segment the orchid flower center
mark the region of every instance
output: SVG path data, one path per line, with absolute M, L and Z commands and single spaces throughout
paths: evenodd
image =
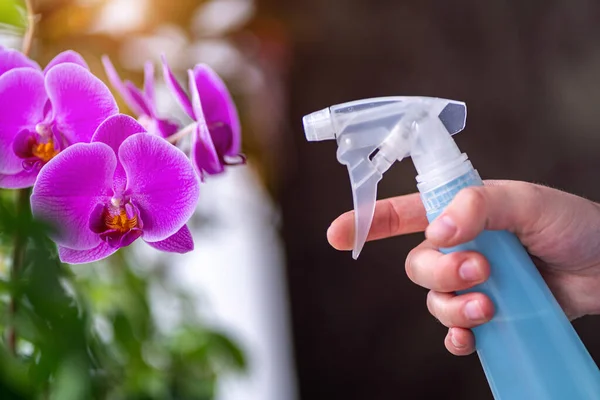
M 15 138 L 13 145 L 13 150 L 17 156 L 23 159 L 23 168 L 28 171 L 40 167 L 60 153 L 60 145 L 56 143 L 56 139 L 50 126 L 42 123 L 35 126 L 35 131 L 25 130 L 19 133 Z
M 90 229 L 99 235 L 102 240 L 112 247 L 119 248 L 130 244 L 142 235 L 143 223 L 137 208 L 126 195 L 118 194 L 111 198 L 109 204 L 97 204 L 90 218 Z
M 51 129 L 47 125 L 39 124 L 36 126 L 37 138 L 35 135 L 30 138 L 31 154 L 45 163 L 49 161 L 61 151 L 55 146 Z
M 32 155 L 40 160 L 45 163 L 49 161 L 59 153 L 59 150 L 55 149 L 54 142 L 51 138 L 47 142 L 43 143 L 35 143 L 32 147 L 31 151 Z
M 105 212 L 103 217 L 105 226 L 109 230 L 114 230 L 120 233 L 125 233 L 135 228 L 139 228 L 138 218 L 137 213 L 134 208 L 130 203 L 123 204 L 122 200 L 118 198 L 112 198 L 110 207 L 106 207 Z
M 123 208 L 116 215 L 109 211 L 104 217 L 105 224 L 108 229 L 115 230 L 121 233 L 124 233 L 138 226 L 138 220 L 136 214 L 131 218 L 128 217 L 126 212 Z

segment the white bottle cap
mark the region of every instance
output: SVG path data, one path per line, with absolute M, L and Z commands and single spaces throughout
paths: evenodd
M 335 139 L 335 132 L 332 125 L 331 117 L 329 108 L 328 108 L 312 113 L 304 117 L 303 120 L 305 135 L 308 141 L 318 141 Z

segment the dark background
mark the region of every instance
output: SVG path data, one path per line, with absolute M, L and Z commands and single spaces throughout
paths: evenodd
M 446 352 L 442 341 L 447 330 L 428 315 L 425 304 L 426 291 L 413 285 L 405 276 L 404 260 L 409 250 L 420 242 L 422 235 L 396 238 L 368 244 L 358 261 L 329 247 L 324 233 L 333 219 L 352 207 L 350 187 L 345 168 L 336 162 L 334 142 L 309 143 L 304 140 L 301 116 L 331 105 L 361 98 L 394 95 L 438 96 L 467 102 L 468 109 L 467 129 L 455 137 L 461 149 L 468 154 L 482 177 L 532 181 L 563 189 L 595 200 L 600 199 L 598 180 L 600 141 L 600 3 L 592 1 L 513 1 L 302 0 L 261 1 L 262 8 L 281 17 L 289 28 L 292 54 L 289 84 L 289 133 L 285 137 L 285 175 L 277 193 L 282 207 L 297 366 L 302 399 L 467 399 L 492 398 L 476 355 L 458 359 Z M 415 191 L 414 167 L 407 161 L 389 171 L 379 187 L 379 199 Z M 600 360 L 600 319 L 588 317 L 574 323 L 595 360 Z

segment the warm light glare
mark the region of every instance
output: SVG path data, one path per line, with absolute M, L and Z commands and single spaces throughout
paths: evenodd
M 193 19 L 192 25 L 194 30 L 199 34 L 214 35 L 219 35 L 238 28 L 250 20 L 254 12 L 254 4 L 252 0 L 212 0 L 199 7 Z
M 119 35 L 134 31 L 142 26 L 146 17 L 146 13 L 148 8 L 148 0 L 108 0 L 102 10 L 95 24 L 92 29 L 93 33 L 102 32 L 114 35 Z

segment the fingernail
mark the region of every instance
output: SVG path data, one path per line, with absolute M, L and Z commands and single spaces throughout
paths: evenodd
M 479 269 L 476 264 L 473 260 L 467 260 L 459 267 L 459 276 L 464 280 L 470 282 L 474 282 L 480 280 L 480 274 Z
M 469 320 L 476 321 L 483 320 L 485 317 L 480 301 L 475 300 L 469 302 L 465 305 L 464 312 L 466 316 Z
M 452 329 L 450 332 L 450 338 L 451 342 L 455 347 L 460 349 L 465 347 L 465 344 L 459 342 L 453 333 Z
M 454 236 L 457 229 L 456 225 L 452 219 L 449 216 L 445 215 L 438 218 L 431 224 L 427 230 L 427 234 L 428 238 L 433 239 L 439 241 L 447 240 Z

